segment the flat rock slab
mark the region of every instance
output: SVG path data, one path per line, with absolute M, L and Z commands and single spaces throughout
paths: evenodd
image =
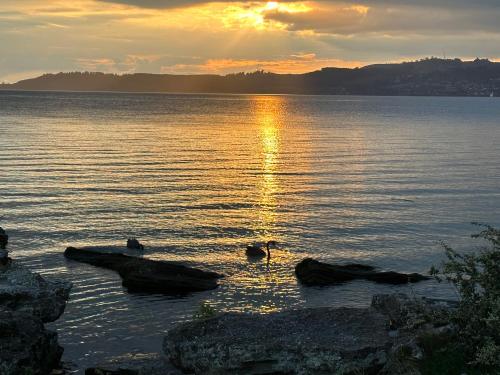
M 349 374 L 355 371 L 365 374 L 377 373 L 386 362 L 389 349 L 393 346 L 395 339 L 389 336 L 389 317 L 375 309 L 339 308 L 317 308 L 266 314 L 246 314 L 228 313 L 209 319 L 182 324 L 170 331 L 164 340 L 164 352 L 173 364 L 188 373 L 203 374 L 246 374 L 251 375 L 276 374 Z
M 98 248 L 80 248 L 68 247 L 64 254 L 69 259 L 117 271 L 123 279 L 123 285 L 131 292 L 156 292 L 170 294 L 182 294 L 215 289 L 218 285 L 217 280 L 222 276 L 214 272 L 205 271 L 169 262 L 149 260 L 149 259 L 114 253 L 103 253 L 98 251 Z
M 379 283 L 400 284 L 412 283 L 429 279 L 429 277 L 415 273 L 407 274 L 390 271 L 386 272 L 380 271 L 376 271 L 374 267 L 356 264 L 344 265 L 339 265 L 323 263 L 310 258 L 306 258 L 296 265 L 295 272 L 298 279 L 304 284 L 308 286 L 316 286 L 336 284 L 358 279 L 363 279 Z

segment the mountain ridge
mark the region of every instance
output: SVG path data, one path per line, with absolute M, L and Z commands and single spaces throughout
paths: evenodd
M 343 68 L 327 67 L 313 72 L 298 74 L 280 74 L 261 71 L 223 75 L 209 74 L 176 75 L 171 74 L 138 73 L 118 75 L 110 73 L 90 72 L 50 73 L 34 78 L 23 80 L 13 84 L 0 84 L 0 90 L 51 91 L 88 91 L 182 93 L 289 94 L 332 94 L 357 95 L 461 96 L 500 96 L 500 63 L 492 62 L 486 59 L 477 59 L 473 61 L 464 61 L 457 59 L 426 58 L 421 60 L 410 62 L 368 65 L 360 68 Z

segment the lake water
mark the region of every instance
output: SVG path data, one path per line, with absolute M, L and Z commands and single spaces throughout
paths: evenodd
M 330 262 L 356 261 L 398 271 L 425 272 L 443 259 L 439 241 L 445 241 L 459 249 L 470 248 L 471 220 L 500 225 L 500 101 L 495 98 L 359 97 L 319 96 L 164 95 L 83 93 L 29 93 L 1 92 L 0 97 L 0 224 L 10 233 L 12 256 L 39 272 L 73 281 L 74 287 L 65 314 L 52 327 L 57 329 L 65 351 L 64 358 L 81 368 L 127 353 L 160 352 L 163 334 L 177 322 L 190 319 L 203 300 L 219 311 L 269 311 L 316 306 L 366 306 L 373 293 L 399 291 L 439 298 L 453 298 L 452 288 L 430 281 L 398 288 L 359 281 L 328 288 L 300 287 L 293 273 L 294 264 L 307 256 Z M 218 289 L 175 299 L 160 295 L 130 295 L 124 291 L 117 273 L 65 260 L 62 253 L 67 246 L 99 245 L 108 246 L 123 245 L 128 235 L 138 237 L 146 246 L 145 257 L 183 262 L 226 274 Z M 267 270 L 266 261 L 249 262 L 243 252 L 247 243 L 275 239 L 279 244 Z

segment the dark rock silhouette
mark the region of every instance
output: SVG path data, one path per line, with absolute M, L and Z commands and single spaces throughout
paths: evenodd
M 55 321 L 64 311 L 71 287 L 70 283 L 64 281 L 47 279 L 26 269 L 15 261 L 10 261 L 7 267 L 0 269 L 0 374 L 5 375 L 27 374 L 40 375 L 45 375 L 58 366 L 63 350 L 58 343 L 56 333 L 46 329 L 43 323 Z
M 14 312 L 0 308 L 0 373 L 8 375 L 23 374 L 44 375 L 50 373 L 52 369 L 58 366 L 63 350 L 58 344 L 57 337 L 57 333 L 45 329 L 41 319 L 29 313 L 16 311 Z
M 8 243 L 8 239 L 9 237 L 5 231 L 1 226 L 0 229 L 0 249 L 6 249 L 6 247 Z
M 217 279 L 223 276 L 214 272 L 210 272 L 188 267 L 174 263 L 162 261 L 157 261 L 115 253 L 101 253 L 97 251 L 99 249 L 80 249 L 72 247 L 68 247 L 65 251 L 64 255 L 69 259 L 117 271 L 123 279 L 123 285 L 131 292 L 156 292 L 170 294 L 183 294 L 187 293 L 214 289 L 218 286 Z
M 374 267 L 358 264 L 339 265 L 323 263 L 310 258 L 306 258 L 296 265 L 295 270 L 298 279 L 304 284 L 308 286 L 336 284 L 357 279 L 363 279 L 373 281 L 378 283 L 399 284 L 411 283 L 429 279 L 429 277 L 415 273 L 409 274 L 405 274 L 391 271 L 387 272 L 380 272 L 375 270 Z
M 127 239 L 127 248 L 131 249 L 140 250 L 144 250 L 144 246 L 135 238 L 131 238 Z
M 140 373 L 138 370 L 124 369 L 118 368 L 120 369 L 115 369 L 95 368 L 89 368 L 85 370 L 85 375 L 140 375 Z
M 4 266 L 8 265 L 9 261 L 8 254 L 8 250 L 6 249 L 8 242 L 8 236 L 4 229 L 0 226 L 0 266 Z

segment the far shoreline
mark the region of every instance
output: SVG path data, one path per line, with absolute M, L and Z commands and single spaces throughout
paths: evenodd
M 17 89 L 6 89 L 0 87 L 0 93 L 36 93 L 85 94 L 98 94 L 131 95 L 164 95 L 193 96 L 197 95 L 212 96 L 281 96 L 304 97 L 348 97 L 352 98 L 359 97 L 382 98 L 456 98 L 497 99 L 500 97 L 464 95 L 388 95 L 366 94 L 323 94 L 319 93 L 315 94 L 297 93 L 270 93 L 258 92 L 254 93 L 246 92 L 195 92 L 159 91 L 132 91 L 94 90 L 49 90 Z

